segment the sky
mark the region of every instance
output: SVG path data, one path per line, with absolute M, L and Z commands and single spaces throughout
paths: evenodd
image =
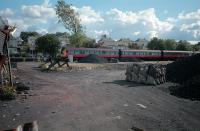
M 186 40 L 191 41 L 200 41 L 200 0 L 65 0 L 67 4 L 72 4 L 76 12 L 78 12 L 85 32 L 88 36 L 93 38 L 98 39 L 105 34 L 110 37 L 116 40 L 123 38 L 129 38 L 135 40 L 141 38 L 151 39 L 152 37 L 156 37 L 164 39 Z M 9 24 L 17 26 L 17 33 L 16 31 L 15 36 L 19 35 L 21 31 L 36 31 L 43 34 L 47 33 L 64 32 L 68 32 L 61 23 L 58 23 L 57 17 L 55 13 L 55 6 L 58 0 L 0 0 L 0 16 L 4 19 L 8 20 Z

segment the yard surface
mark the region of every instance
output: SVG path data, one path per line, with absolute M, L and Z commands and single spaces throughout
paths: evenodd
M 119 69 L 97 69 L 81 71 L 61 72 L 42 72 L 37 69 L 38 63 L 18 63 L 18 67 L 17 76 L 26 84 L 31 87 L 27 98 L 23 95 L 19 95 L 16 100 L 8 101 L 0 101 L 0 130 L 14 128 L 18 125 L 25 123 L 31 122 L 36 120 L 38 123 L 39 131 L 132 131 L 131 128 L 136 127 L 148 131 L 165 130 L 173 131 L 192 130 L 190 131 L 200 130 L 200 101 L 193 101 L 176 97 L 169 94 L 166 88 L 172 84 L 168 83 L 160 86 L 150 86 L 138 85 L 125 81 L 125 70 Z

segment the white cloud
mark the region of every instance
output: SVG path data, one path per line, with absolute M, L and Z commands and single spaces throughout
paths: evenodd
M 15 14 L 14 11 L 9 8 L 7 8 L 3 10 L 0 10 L 0 15 L 4 17 L 9 17 L 14 15 Z
M 172 23 L 177 22 L 177 19 L 173 17 L 169 17 L 165 20 L 168 22 Z
M 157 31 L 151 31 L 147 32 L 147 33 L 149 37 L 149 39 L 156 37 L 160 37 L 159 36 Z
M 39 29 L 35 31 L 38 32 L 40 34 L 47 34 L 48 32 L 48 30 L 46 29 Z
M 198 22 L 190 24 L 185 24 L 181 25 L 180 30 L 181 31 L 186 31 L 188 33 L 192 33 L 193 37 L 195 38 L 200 37 L 200 21 L 198 21 Z
M 200 20 L 200 9 L 199 9 L 196 11 L 192 12 L 184 14 L 185 13 L 180 13 L 178 16 L 179 19 L 183 19 L 188 20 L 188 19 L 193 20 Z
M 138 12 L 134 12 L 130 11 L 124 12 L 117 9 L 111 9 L 111 10 L 107 12 L 107 16 L 108 15 L 113 19 L 124 25 L 132 24 L 141 23 L 145 26 L 148 25 L 149 28 L 155 30 L 164 32 L 169 31 L 171 31 L 174 26 L 173 24 L 167 21 L 162 21 L 156 16 L 154 8 L 149 8 L 151 9 L 143 10 Z
M 79 13 L 81 21 L 81 23 L 85 25 L 89 24 L 93 24 L 99 22 L 104 22 L 104 20 L 99 12 L 97 12 L 94 10 L 89 6 L 83 6 L 82 8 L 78 8 L 74 7 L 75 10 Z
M 33 22 L 40 23 L 46 23 L 50 17 L 51 18 L 52 18 L 56 16 L 54 8 L 49 4 L 49 0 L 44 0 L 44 3 L 41 5 L 22 5 L 21 9 L 22 13 L 26 20 L 27 19 L 31 19 L 35 21 Z
M 111 10 L 107 12 L 107 15 L 111 16 L 113 19 L 118 21 L 122 23 L 123 24 L 136 24 L 134 23 L 138 22 L 138 17 L 136 13 L 130 11 L 124 12 L 119 10 L 115 8 L 113 9 L 111 9 Z
M 133 35 L 137 36 L 138 35 L 142 32 L 138 31 L 135 31 L 137 32 L 133 32 Z

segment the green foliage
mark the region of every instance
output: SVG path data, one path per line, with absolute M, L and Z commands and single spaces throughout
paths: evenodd
M 169 39 L 165 40 L 164 41 L 165 50 L 176 50 L 176 48 L 177 44 L 175 40 Z
M 88 38 L 83 32 L 78 32 L 76 33 L 71 35 L 70 38 L 70 42 L 72 46 L 77 47 L 82 47 L 91 48 L 95 48 L 98 46 L 96 45 L 95 44 L 95 40 L 93 39 Z
M 16 95 L 16 91 L 14 87 L 11 87 L 8 86 L 4 87 L 0 87 L 0 99 L 5 100 L 9 100 L 14 99 Z
M 192 48 L 193 51 L 200 51 L 200 42 L 198 42 L 198 44 L 193 45 Z
M 56 7 L 56 15 L 58 16 L 59 22 L 63 23 L 66 29 L 67 29 L 74 34 L 78 33 L 76 32 L 80 32 L 82 31 L 82 27 L 80 23 L 79 16 L 74 10 L 72 6 L 73 5 L 70 5 L 64 2 L 66 1 L 63 0 L 58 0 Z
M 27 43 L 28 41 L 28 37 L 33 36 L 38 36 L 40 35 L 36 32 L 21 32 L 20 35 L 20 37 L 23 41 L 23 43 Z
M 71 35 L 70 38 L 70 42 L 72 46 L 77 47 L 82 47 L 83 43 L 85 42 L 86 38 L 85 34 L 80 32 L 78 32 L 76 33 Z
M 148 46 L 147 44 L 148 49 L 155 50 L 164 50 L 165 49 L 164 42 L 162 39 L 159 39 L 155 37 L 148 43 Z
M 46 55 L 47 54 L 51 56 L 51 57 L 55 57 L 59 51 L 61 43 L 60 45 L 60 43 L 56 36 L 52 34 L 48 34 L 46 35 L 45 35 L 36 39 L 36 49 L 37 51 L 42 53 Z
M 191 50 L 192 49 L 190 43 L 184 40 L 185 41 L 180 40 L 178 43 L 177 48 L 176 46 L 176 50 L 187 51 Z
M 192 47 L 190 43 L 186 41 L 182 41 L 182 40 L 178 42 L 174 41 L 176 40 L 169 39 L 163 40 L 164 39 L 159 39 L 155 37 L 156 38 L 151 39 L 151 40 L 148 44 L 148 46 L 147 44 L 148 49 L 155 50 L 175 50 L 188 51 L 192 50 L 191 46 Z

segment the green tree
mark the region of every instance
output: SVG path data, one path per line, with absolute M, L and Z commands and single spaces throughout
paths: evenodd
M 147 48 L 153 50 L 164 50 L 165 49 L 164 42 L 162 39 L 159 39 L 155 37 L 152 39 L 150 39 L 152 40 L 148 43 Z
M 38 36 L 40 35 L 36 32 L 21 32 L 20 35 L 20 37 L 23 41 L 23 43 L 27 43 L 28 41 L 28 37 L 33 36 Z
M 178 44 L 176 48 L 176 50 L 186 51 L 190 51 L 192 48 L 191 49 L 191 44 L 188 42 L 184 40 L 180 40 L 178 43 Z
M 75 47 L 82 47 L 85 41 L 86 41 L 86 37 L 84 33 L 80 32 L 76 32 L 78 33 L 73 34 L 69 37 L 70 41 L 71 44 Z
M 168 40 L 164 40 L 164 46 L 165 50 L 176 50 L 177 42 L 176 41 L 171 39 L 166 39 Z
M 72 6 L 73 5 L 70 5 L 64 2 L 66 1 L 62 0 L 58 0 L 56 7 L 56 13 L 58 17 L 59 21 L 59 22 L 63 23 L 63 24 L 67 30 L 68 29 L 71 33 L 72 31 L 72 34 L 75 34 L 79 32 L 82 32 L 82 26 L 81 26 L 78 13 L 75 12 Z
M 45 35 L 36 39 L 36 50 L 39 52 L 43 53 L 45 55 L 47 54 L 51 56 L 51 57 L 55 57 L 57 54 L 58 53 L 59 53 L 60 46 L 61 44 L 55 35 L 51 34 L 46 34 L 48 35 Z
M 193 51 L 200 51 L 200 42 L 198 42 L 198 44 L 193 45 L 192 48 Z

